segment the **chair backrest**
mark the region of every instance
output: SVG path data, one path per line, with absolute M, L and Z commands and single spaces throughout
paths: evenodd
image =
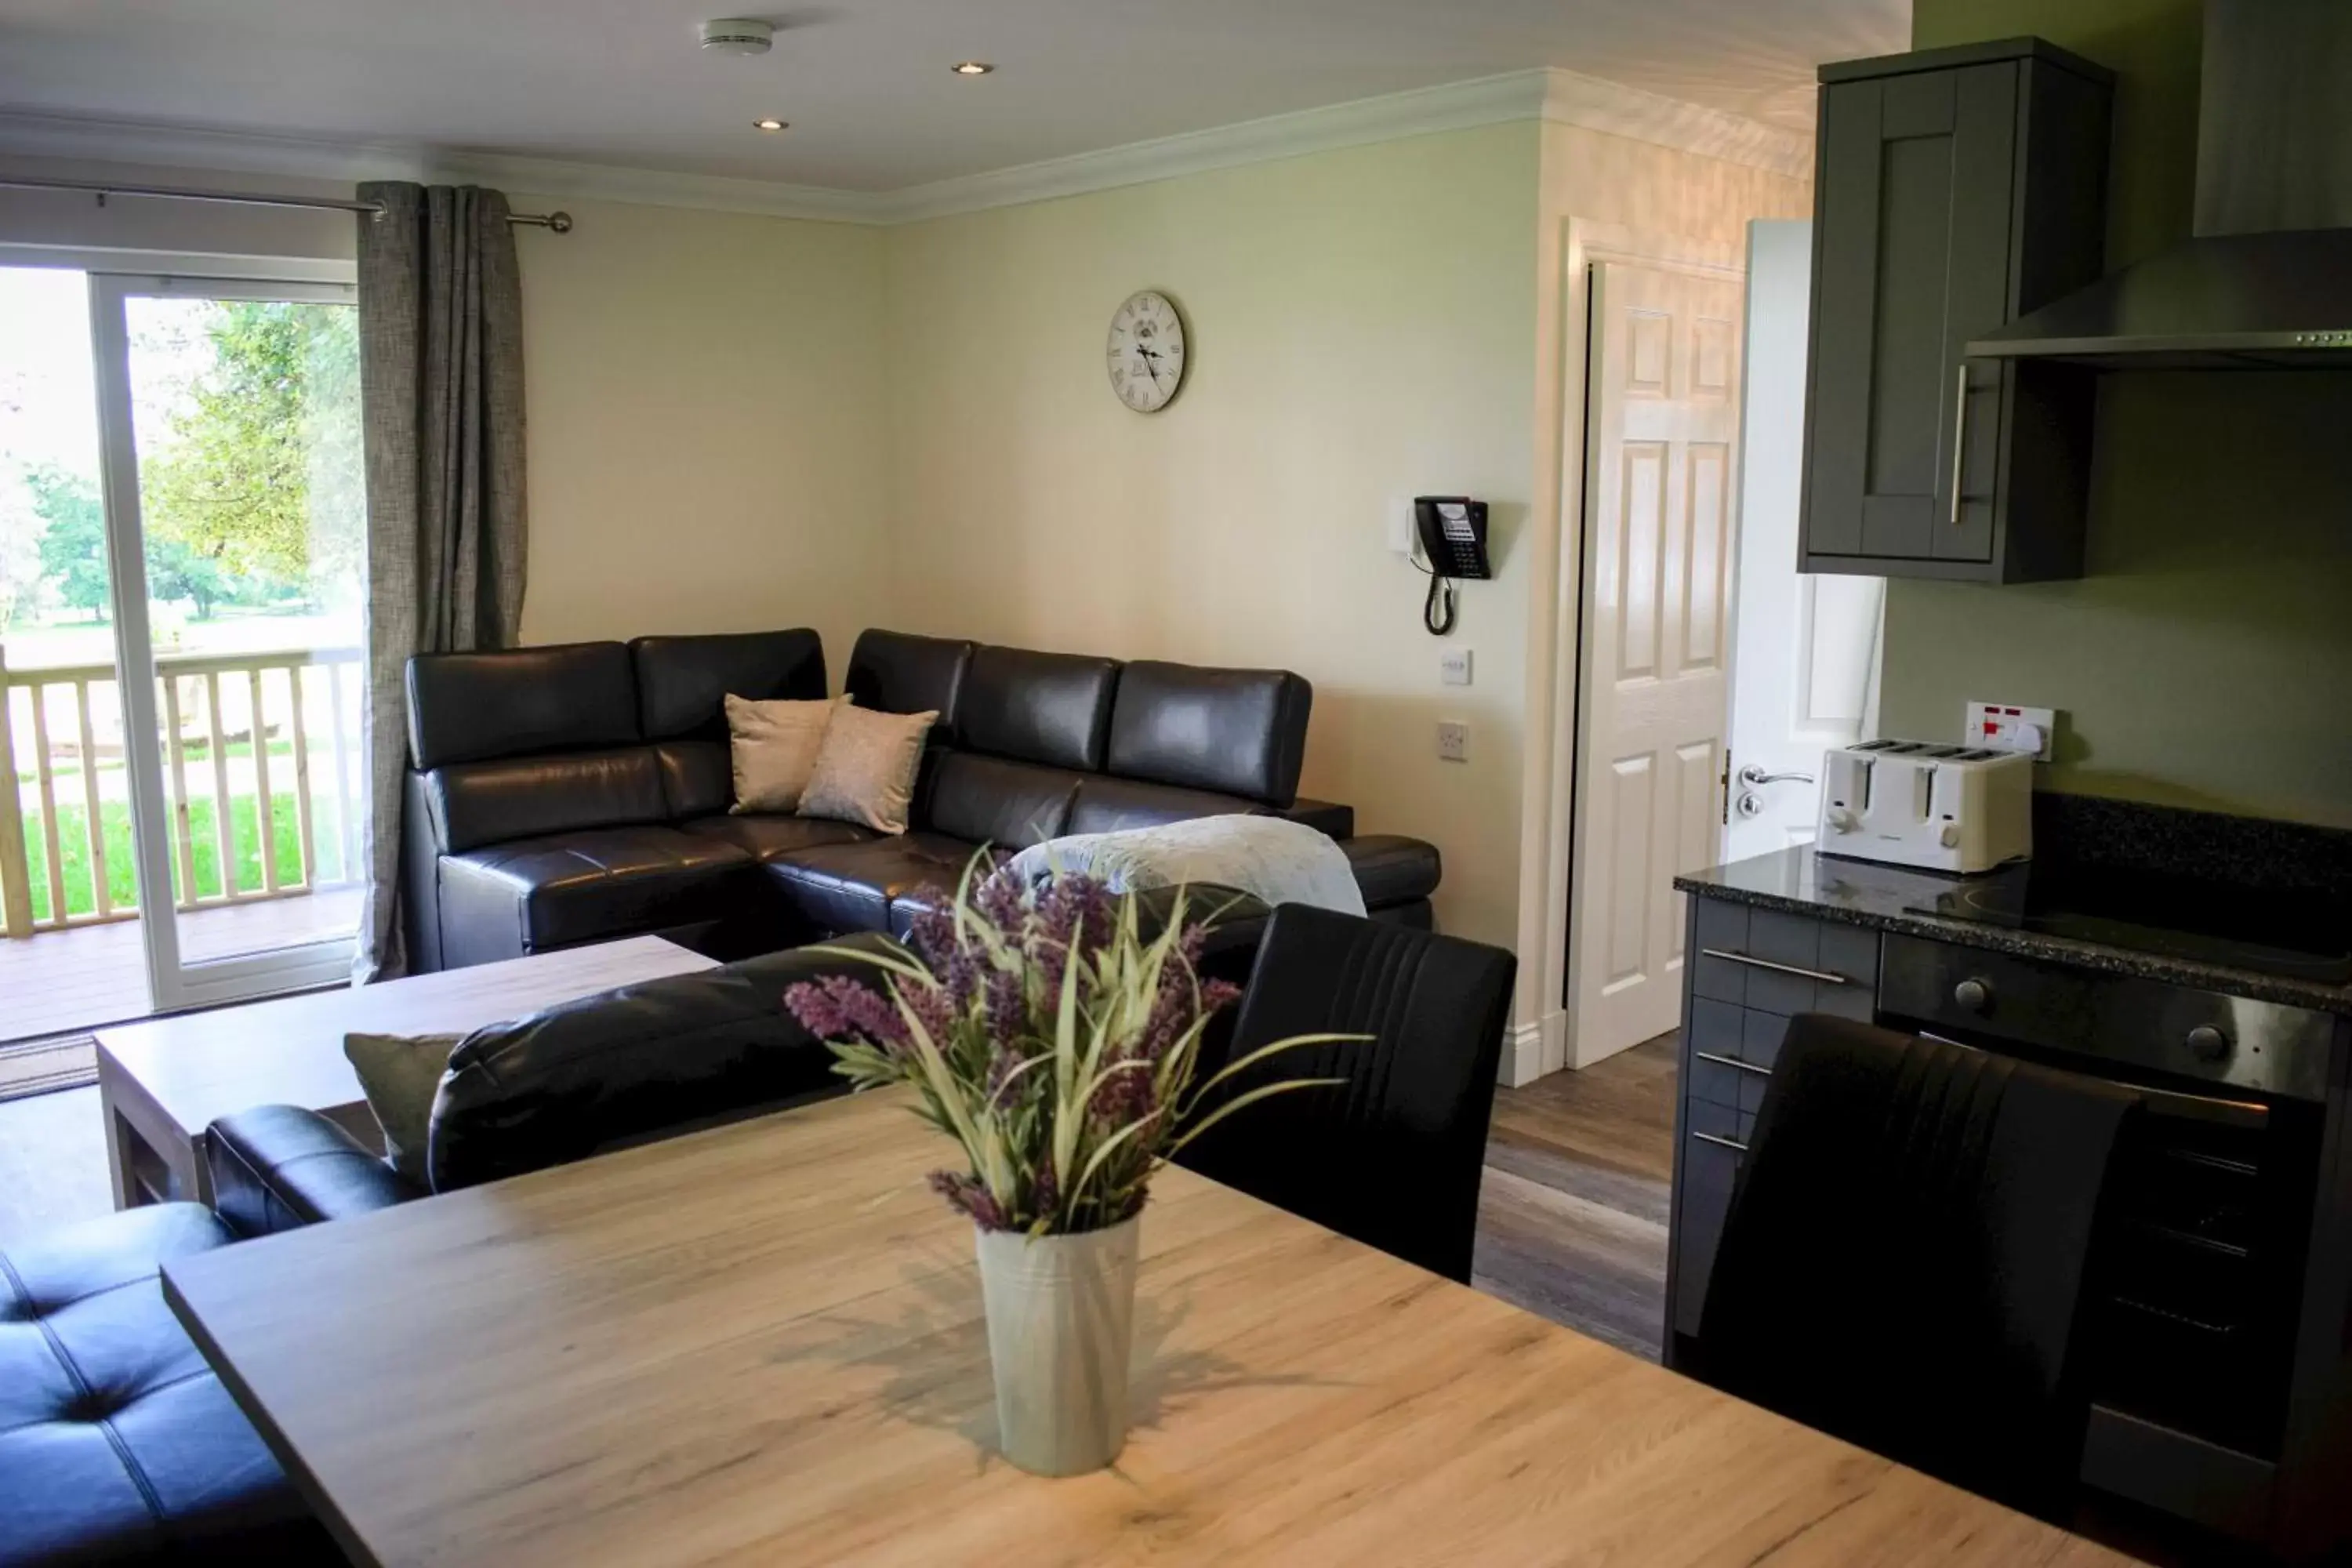
M 2111 1084 L 1937 1041 L 1810 1014 L 1794 1018 L 1774 1065 L 1708 1279 L 1694 1371 L 1741 1397 L 2020 1507 L 2053 1513 L 2077 1474 L 2088 1403 L 2073 1348 L 2107 1172 L 2138 1097 Z
M 1235 1112 L 1186 1149 L 1181 1163 L 1217 1180 L 1450 1279 L 1466 1281 L 1470 1273 L 1486 1134 L 1516 969 L 1515 956 L 1496 947 L 1299 905 L 1283 905 L 1271 917 L 1234 1024 L 1230 1059 L 1288 1036 L 1360 1032 L 1370 1039 L 1280 1052 L 1232 1079 L 1209 1106 L 1259 1085 L 1287 1079 L 1335 1079 L 1337 1085 L 1285 1091 Z

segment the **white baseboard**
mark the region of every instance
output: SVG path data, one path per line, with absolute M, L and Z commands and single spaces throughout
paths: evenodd
M 1521 1087 L 1565 1067 L 1566 1013 L 1556 1008 L 1533 1021 L 1515 1026 L 1507 1037 L 1498 1080 L 1506 1087 Z

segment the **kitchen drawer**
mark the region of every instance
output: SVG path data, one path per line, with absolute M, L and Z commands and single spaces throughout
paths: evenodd
M 1708 1279 L 1726 1218 L 1741 1159 L 1740 1152 L 1700 1135 L 1695 1126 L 1685 1140 L 1681 1177 L 1683 1187 L 1676 1205 L 1676 1273 L 1673 1327 L 1676 1332 L 1695 1335 L 1698 1331 Z
M 1702 900 L 1696 928 L 1699 950 L 1693 959 L 1692 994 L 1786 1017 L 1802 1012 L 1820 1012 L 1865 1021 L 1873 1016 L 1880 939 L 1874 931 L 1775 910 L 1746 909 Z M 1715 914 L 1717 910 L 1746 917 L 1745 921 Z

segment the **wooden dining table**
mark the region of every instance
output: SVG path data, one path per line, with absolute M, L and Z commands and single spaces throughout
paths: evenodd
M 1862 1565 L 2124 1563 L 2105 1549 L 1706 1387 L 1179 1169 L 1160 1175 L 1143 1220 L 1129 1443 L 1107 1471 L 1047 1480 L 1016 1470 L 999 1455 L 971 1234 L 921 1184 L 952 1152 L 895 1091 L 824 1103 L 165 1264 L 167 1299 L 347 1552 L 361 1564 L 677 1564 L 1517 1563 Z

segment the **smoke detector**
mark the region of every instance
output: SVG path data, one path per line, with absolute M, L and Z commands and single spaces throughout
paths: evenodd
M 700 30 L 700 47 L 707 54 L 749 57 L 765 54 L 772 47 L 773 25 L 764 20 L 740 17 L 709 20 L 702 24 Z

